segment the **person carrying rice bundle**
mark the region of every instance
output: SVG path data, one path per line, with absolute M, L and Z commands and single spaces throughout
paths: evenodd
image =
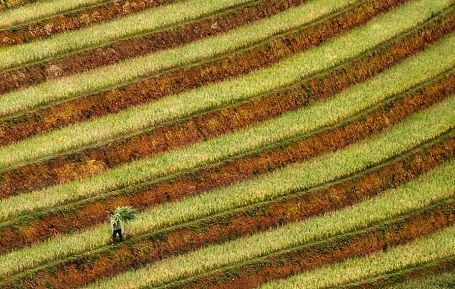
M 115 243 L 116 236 L 118 235 L 121 243 L 123 241 L 123 237 L 124 231 L 123 222 L 128 222 L 133 220 L 136 218 L 137 212 L 135 209 L 129 206 L 126 206 L 122 207 L 117 207 L 114 211 L 110 211 L 110 223 L 112 227 L 112 238 Z

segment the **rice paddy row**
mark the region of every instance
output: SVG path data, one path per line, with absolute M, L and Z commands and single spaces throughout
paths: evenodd
M 39 62 L 63 55 L 108 44 L 113 42 L 156 31 L 168 28 L 180 23 L 187 21 L 193 21 L 205 16 L 210 15 L 253 1 L 254 0 L 221 0 L 216 2 L 205 0 L 187 0 L 145 11 L 102 24 L 92 26 L 87 28 L 60 34 L 48 39 L 10 47 L 4 48 L 0 50 L 0 56 L 6 58 L 0 65 L 0 71 L 4 71 L 25 65 Z M 346 5 L 347 0 L 343 0 L 341 6 Z M 265 25 L 260 26 L 263 30 Z M 265 22 L 270 24 L 266 19 Z
M 207 37 L 217 35 L 257 20 L 275 15 L 285 10 L 287 6 L 296 6 L 307 0 L 281 0 L 272 2 L 262 1 L 249 2 L 247 6 L 243 5 L 208 17 L 185 23 L 157 32 L 134 37 L 111 43 L 107 46 L 101 46 L 94 49 L 85 50 L 75 54 L 60 57 L 47 61 L 13 70 L 0 74 L 1 80 L 1 86 L 0 94 L 38 84 L 48 80 L 86 71 L 93 68 L 148 54 L 162 50 L 173 48 Z
M 455 234 L 454 226 L 452 227 L 406 245 L 395 248 L 385 253 L 377 253 L 366 258 L 358 258 L 352 259 L 340 264 L 336 264 L 296 276 L 285 281 L 272 283 L 259 287 L 260 289 L 275 288 L 292 288 L 297 285 L 301 288 L 318 288 L 315 286 L 335 286 L 359 280 L 373 276 L 417 265 L 446 258 L 453 255 L 455 242 L 452 241 Z M 98 288 L 108 288 L 99 286 Z M 433 255 L 432 252 L 438 252 Z
M 51 210 L 43 213 L 34 212 L 32 216 L 28 215 L 8 223 L 8 227 L 3 226 L 2 230 L 9 233 L 1 240 L 3 252 L 7 244 L 16 247 L 22 242 L 29 243 L 38 241 L 63 231 L 74 230 L 99 223 L 104 221 L 104 212 L 110 208 L 127 203 L 143 210 L 150 208 L 161 203 L 178 200 L 208 190 L 214 189 L 226 183 L 233 183 L 241 181 L 263 174 L 292 163 L 304 161 L 323 153 L 334 151 L 388 128 L 412 114 L 428 107 L 448 97 L 453 90 L 447 90 L 446 84 L 451 78 L 444 78 L 435 85 L 426 85 L 405 96 L 398 95 L 395 99 L 373 108 L 366 114 L 356 116 L 346 122 L 327 128 L 308 137 L 304 134 L 284 142 L 279 142 L 261 149 L 227 159 L 202 169 L 186 171 L 183 176 L 168 176 L 163 179 L 148 181 L 146 183 L 107 193 L 95 198 L 61 207 L 55 207 Z M 453 148 L 453 143 L 440 140 L 445 152 L 438 152 L 449 159 Z M 84 215 L 91 214 L 91 220 L 84 220 Z M 66 216 L 64 224 L 59 220 L 62 215 Z M 51 227 L 47 230 L 42 229 L 46 223 Z M 24 228 L 23 223 L 27 224 Z
M 26 5 L 19 8 L 4 11 L 0 13 L 0 29 L 4 29 L 9 27 L 13 27 L 18 25 L 46 18 L 54 15 L 63 13 L 89 6 L 104 4 L 110 0 L 84 0 L 62 1 L 48 1 L 40 1 L 32 5 Z

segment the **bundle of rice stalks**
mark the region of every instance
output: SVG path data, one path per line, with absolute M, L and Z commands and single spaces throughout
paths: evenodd
M 117 223 L 118 223 L 119 220 L 123 222 L 128 222 L 133 220 L 137 218 L 137 213 L 136 209 L 135 209 L 130 206 L 124 206 L 122 207 L 118 207 L 112 212 L 114 213 L 112 217 L 111 218 L 111 222 L 113 225 Z

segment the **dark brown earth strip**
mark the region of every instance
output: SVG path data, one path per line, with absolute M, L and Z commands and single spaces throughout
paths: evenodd
M 406 172 L 398 172 L 404 162 L 411 162 L 418 167 L 416 174 L 420 174 L 422 169 L 418 161 L 422 151 L 408 158 L 347 182 L 309 193 L 300 194 L 214 217 L 138 238 L 125 241 L 121 244 L 104 248 L 88 255 L 73 257 L 53 266 L 43 268 L 30 274 L 7 282 L 0 288 L 13 288 L 20 285 L 30 288 L 45 288 L 50 285 L 56 288 L 68 288 L 85 284 L 101 278 L 118 274 L 124 271 L 137 269 L 146 264 L 197 250 L 205 246 L 222 243 L 296 221 L 301 221 L 309 217 L 350 205 L 367 197 L 371 197 L 399 183 L 408 181 L 410 177 L 405 177 L 394 184 L 390 184 L 390 177 L 396 173 L 406 176 Z M 271 280 L 289 277 L 290 275 L 355 256 L 359 256 L 407 242 L 455 223 L 455 204 L 452 200 L 398 220 L 390 221 L 367 230 L 316 243 L 290 251 L 253 261 L 235 268 L 220 272 L 181 284 L 176 284 L 178 288 L 250 288 Z M 387 171 L 392 168 L 392 173 Z
M 20 218 L 1 227 L 3 235 L 0 239 L 0 254 L 15 248 L 20 248 L 47 239 L 60 233 L 71 232 L 105 222 L 107 211 L 118 206 L 130 205 L 141 211 L 166 202 L 175 201 L 238 182 L 244 181 L 296 162 L 301 162 L 325 153 L 335 151 L 371 135 L 389 128 L 409 115 L 427 107 L 445 97 L 443 82 L 427 87 L 407 96 L 388 103 L 366 115 L 353 121 L 328 130 L 317 133 L 307 138 L 285 143 L 221 163 L 187 173 L 168 179 L 125 189 L 96 199 L 92 199 L 62 207 L 43 213 L 38 213 Z M 452 156 L 455 149 L 455 139 L 449 137 L 438 150 L 443 150 L 435 155 L 429 155 L 425 153 L 421 156 L 423 164 L 435 162 L 439 164 L 443 160 Z M 403 172 L 412 176 L 412 169 L 405 167 Z M 392 184 L 399 181 L 401 177 L 397 179 L 391 179 Z
M 363 256 L 409 242 L 415 239 L 435 232 L 440 229 L 447 227 L 455 223 L 455 202 L 426 210 L 418 214 L 359 233 L 351 234 L 321 242 L 316 245 L 312 245 L 278 255 L 266 258 L 230 269 L 194 279 L 188 282 L 168 286 L 164 288 L 181 289 L 187 288 L 196 289 L 216 289 L 254 288 L 267 282 L 288 278 L 295 274 L 314 269 L 329 264 L 346 260 L 347 258 Z
M 119 41 L 105 46 L 99 47 L 26 67 L 0 74 L 0 95 L 18 88 L 23 88 L 49 80 L 82 72 L 98 67 L 115 63 L 124 60 L 153 53 L 162 50 L 174 48 L 198 40 L 231 30 L 254 21 L 280 13 L 290 7 L 296 6 L 308 0 L 284 0 L 268 1 L 260 0 L 252 3 L 248 6 L 231 9 L 223 13 L 170 29 Z
M 434 262 L 420 266 L 416 268 L 407 269 L 407 270 L 389 274 L 385 276 L 378 277 L 366 282 L 358 282 L 358 284 L 351 284 L 344 286 L 336 287 L 342 289 L 368 289 L 391 288 L 397 284 L 428 277 L 433 276 L 447 272 L 455 272 L 455 258 L 453 257 L 445 261 L 439 262 Z M 448 287 L 444 289 L 455 288 L 455 287 Z M 442 287 L 435 287 L 434 289 L 438 288 L 443 289 Z M 455 213 L 453 210 L 452 214 Z
M 123 0 L 121 1 L 106 1 L 100 5 L 79 9 L 75 11 L 71 11 L 27 24 L 16 26 L 8 29 L 0 30 L 0 48 L 16 45 L 50 37 L 59 33 L 76 30 L 85 27 L 115 19 L 144 10 L 164 5 L 171 4 L 180 0 Z
M 325 99 L 357 82 L 361 82 L 380 72 L 412 54 L 426 47 L 428 42 L 434 41 L 443 34 L 437 31 L 446 31 L 433 21 L 434 29 L 419 30 L 409 36 L 372 53 L 347 65 L 328 72 L 279 92 L 219 111 L 196 117 L 124 139 L 117 140 L 105 145 L 92 148 L 53 158 L 43 162 L 28 165 L 0 173 L 0 197 L 4 198 L 22 192 L 29 191 L 65 182 L 95 174 L 128 162 L 206 139 L 266 120 L 292 110 L 304 107 L 311 103 Z M 453 74 L 445 82 L 444 86 L 446 90 L 452 90 L 455 84 Z M 12 130 L 8 134 L 13 134 L 18 130 Z

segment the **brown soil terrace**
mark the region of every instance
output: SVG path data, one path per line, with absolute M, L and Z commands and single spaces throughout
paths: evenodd
M 350 257 L 357 257 L 369 254 L 411 241 L 417 238 L 451 225 L 455 222 L 455 202 L 449 204 L 430 209 L 415 215 L 362 232 L 339 237 L 334 240 L 324 241 L 316 245 L 311 245 L 289 252 L 246 264 L 230 269 L 194 279 L 188 282 L 165 287 L 179 289 L 187 288 L 196 289 L 208 289 L 215 288 L 219 289 L 250 288 L 255 288 L 261 284 L 279 279 L 289 278 L 293 275 L 332 263 L 340 262 Z
M 381 276 L 369 281 L 357 284 L 352 284 L 340 287 L 344 289 L 370 289 L 385 288 L 389 288 L 394 285 L 417 279 L 426 277 L 433 276 L 447 272 L 455 272 L 455 258 L 453 257 L 441 262 L 434 262 L 417 267 L 394 273 L 389 274 L 385 276 Z
M 16 70 L 0 74 L 1 89 L 0 94 L 16 89 L 43 82 L 47 80 L 70 75 L 105 65 L 112 64 L 123 60 L 148 54 L 161 50 L 173 48 L 230 30 L 248 23 L 280 13 L 288 8 L 305 2 L 307 0 L 279 0 L 277 1 L 262 1 L 250 7 L 243 7 L 204 19 L 170 29 L 119 41 L 107 45 L 66 56 Z
M 317 133 L 307 138 L 294 141 L 248 155 L 217 164 L 168 179 L 125 189 L 110 195 L 58 208 L 45 213 L 37 213 L 14 221 L 2 227 L 3 236 L 0 240 L 0 254 L 15 248 L 27 246 L 46 239 L 60 233 L 69 232 L 98 224 L 106 221 L 106 211 L 119 206 L 130 205 L 141 211 L 151 208 L 156 205 L 196 195 L 206 191 L 226 186 L 237 182 L 244 181 L 295 162 L 301 162 L 321 154 L 337 150 L 380 131 L 389 128 L 407 116 L 434 103 L 444 96 L 444 87 L 427 87 L 418 92 L 396 100 L 375 110 L 361 118 L 335 128 Z M 439 163 L 453 155 L 455 146 L 455 139 L 449 137 L 438 150 L 442 150 L 435 155 L 422 155 L 428 157 L 428 163 L 434 162 Z M 406 168 L 406 173 L 411 174 L 412 168 Z
M 108 144 L 61 156 L 40 163 L 27 165 L 0 173 L 0 197 L 4 198 L 25 191 L 29 191 L 60 183 L 66 182 L 98 173 L 133 160 L 145 157 L 216 136 L 275 117 L 286 112 L 303 107 L 315 101 L 325 99 L 356 82 L 360 82 L 383 70 L 420 49 L 424 48 L 429 35 L 437 35 L 436 31 L 431 30 L 417 33 L 419 37 L 417 42 L 412 42 L 415 46 L 404 41 L 400 41 L 370 55 L 305 82 L 293 86 L 283 91 L 239 105 L 196 117 L 124 139 L 117 140 Z M 446 79 L 442 85 L 448 91 L 452 90 L 455 83 L 453 74 Z
M 144 103 L 170 94 L 179 92 L 250 72 L 277 62 L 287 56 L 315 46 L 319 43 L 366 22 L 376 15 L 395 7 L 405 0 L 391 4 L 384 0 L 371 0 L 356 8 L 345 12 L 326 21 L 320 22 L 306 29 L 282 36 L 277 36 L 270 42 L 236 55 L 231 55 L 208 64 L 198 65 L 191 69 L 181 68 L 176 71 L 155 77 L 106 92 L 93 95 L 84 99 L 82 104 L 80 99 L 50 109 L 53 113 L 40 111 L 29 113 L 27 119 L 38 118 L 43 123 L 46 119 L 47 126 L 38 130 L 40 132 L 58 126 L 50 118 L 60 111 L 59 116 L 62 125 L 101 116 L 111 112 L 117 112 L 129 106 Z M 1 74 L 0 79 L 0 94 L 16 89 L 43 82 L 49 79 L 49 74 L 60 77 L 108 64 L 127 58 L 150 53 L 159 49 L 171 48 L 185 43 L 192 41 L 195 36 L 188 37 L 195 28 L 182 28 L 147 37 L 142 40 L 150 43 L 135 43 L 136 39 L 114 44 L 112 46 L 88 51 L 83 53 Z M 212 30 L 213 23 L 221 23 L 217 29 L 227 30 L 232 25 L 247 21 L 246 14 L 238 19 L 224 16 L 217 19 L 208 20 L 207 24 L 196 30 L 205 37 Z M 61 111 L 66 109 L 72 114 L 76 114 L 78 119 L 66 120 Z M 23 117 L 16 117 L 9 125 L 25 121 Z M 262 11 L 274 10 L 273 7 L 264 7 Z M 256 11 L 259 15 L 267 13 Z M 8 123 L 0 126 L 8 127 Z
M 8 29 L 0 30 L 0 48 L 24 43 L 49 37 L 63 32 L 75 30 L 95 24 L 110 20 L 151 8 L 173 3 L 180 0 L 125 0 L 121 1 L 108 1 L 100 5 L 67 12 L 64 14 L 55 15 L 46 19 L 36 21 L 31 23 L 13 27 Z
M 196 222 L 127 241 L 122 244 L 93 252 L 89 255 L 77 256 L 50 267 L 46 267 L 27 275 L 7 281 L 1 288 L 11 288 L 15 285 L 21 285 L 30 288 L 44 288 L 50 284 L 56 288 L 66 288 L 76 286 L 128 270 L 136 269 L 146 264 L 193 251 L 212 244 L 218 244 L 289 223 L 302 220 L 332 210 L 351 205 L 367 197 L 372 197 L 384 190 L 409 180 L 437 163 L 428 164 L 422 157 L 428 156 L 441 149 L 441 144 L 431 147 L 429 155 L 423 150 L 412 155 L 403 160 L 388 165 L 375 172 L 371 172 L 346 182 L 305 194 L 300 194 Z M 423 210 L 416 214 L 397 221 L 393 221 L 353 235 L 346 235 L 273 256 L 207 276 L 189 283 L 180 284 L 175 287 L 196 288 L 248 288 L 279 278 L 286 278 L 293 274 L 318 267 L 329 263 L 341 261 L 349 257 L 359 256 L 400 244 L 451 225 L 455 222 L 455 204 L 454 200 Z M 412 167 L 411 171 L 403 170 L 403 166 Z

